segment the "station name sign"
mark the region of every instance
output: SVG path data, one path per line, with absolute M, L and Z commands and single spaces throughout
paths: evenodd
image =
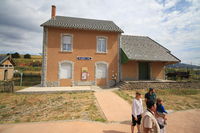
M 92 60 L 92 57 L 77 57 L 77 60 Z

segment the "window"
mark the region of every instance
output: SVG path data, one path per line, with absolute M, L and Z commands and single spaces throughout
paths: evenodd
M 107 49 L 106 51 L 107 47 L 107 39 L 104 37 L 98 37 L 97 40 L 97 52 L 100 53 L 106 53 Z
M 97 79 L 106 78 L 107 76 L 107 65 L 103 63 L 98 63 L 96 66 L 96 77 Z
M 72 77 L 72 64 L 67 62 L 64 62 L 60 64 L 59 78 L 62 79 L 71 79 Z
M 64 51 L 71 52 L 72 50 L 72 35 L 63 35 L 62 38 L 62 51 Z

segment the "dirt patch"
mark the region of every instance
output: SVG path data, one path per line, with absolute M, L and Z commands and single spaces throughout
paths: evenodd
M 97 108 L 95 101 L 96 100 L 93 93 L 91 92 L 86 92 L 82 93 L 70 93 L 48 94 L 27 94 L 29 95 L 21 94 L 15 94 L 1 93 L 0 96 L 0 123 L 6 123 L 27 122 L 39 121 L 58 120 L 64 120 L 81 119 L 88 120 L 105 121 L 101 114 Z

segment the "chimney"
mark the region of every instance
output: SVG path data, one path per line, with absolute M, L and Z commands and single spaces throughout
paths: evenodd
M 57 6 L 53 5 L 52 6 L 51 18 L 53 18 L 54 19 L 56 15 L 56 7 Z

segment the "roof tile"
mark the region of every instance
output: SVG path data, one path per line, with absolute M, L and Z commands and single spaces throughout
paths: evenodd
M 170 51 L 150 38 L 145 36 L 138 36 L 122 35 L 121 38 L 121 47 L 124 51 L 130 60 L 134 60 L 149 61 L 167 61 L 176 62 L 180 62 L 180 60 L 170 53 Z
M 123 33 L 123 29 L 122 31 L 114 22 L 105 20 L 99 20 L 91 19 L 79 18 L 69 17 L 59 16 L 54 17 L 56 18 L 52 18 L 41 25 L 42 26 L 55 27 L 68 28 L 77 29 L 94 30 L 103 31 L 116 32 Z

